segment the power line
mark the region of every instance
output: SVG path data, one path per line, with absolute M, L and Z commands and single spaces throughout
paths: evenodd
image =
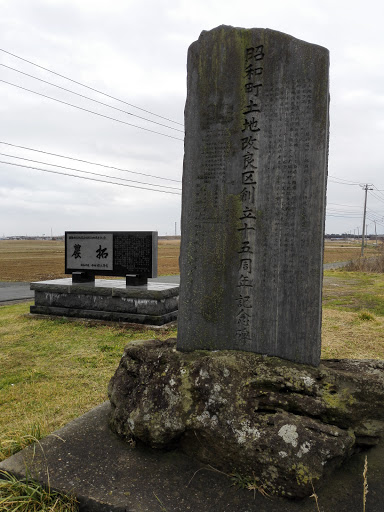
M 183 131 L 177 128 L 171 127 L 162 123 L 148 119 L 144 117 L 140 116 L 119 108 L 113 106 L 95 99 L 89 97 L 58 85 L 54 84 L 50 82 L 34 76 L 1 63 L 0 62 L 0 66 L 5 67 L 14 71 L 32 78 L 39 81 L 70 93 L 86 99 L 118 111 L 138 118 L 167 128 L 173 130 L 183 133 Z
M 0 163 L 30 169 L 56 174 L 73 177 L 81 179 L 117 185 L 132 188 L 141 189 L 177 195 L 181 195 L 182 193 L 163 190 L 154 189 L 150 188 L 124 184 L 125 183 L 117 183 L 109 181 L 96 179 L 97 178 L 91 178 L 83 176 L 75 175 L 67 173 L 39 168 L 35 167 L 18 164 L 10 162 L 2 161 L 0 159 Z
M 357 214 L 350 213 L 346 213 L 341 211 L 334 210 L 336 211 L 331 210 L 333 211 L 326 211 L 326 214 L 329 215 L 335 215 L 347 218 L 361 218 L 361 215 Z
M 181 180 L 177 180 L 169 178 L 166 178 L 149 174 L 143 173 L 136 171 L 132 171 L 113 166 L 111 166 L 94 162 L 67 156 L 49 152 L 33 148 L 17 145 L 9 143 L 2 141 L 0 143 L 5 145 L 22 149 L 26 149 L 26 150 L 40 153 L 58 157 L 89 164 L 105 168 L 141 175 L 154 178 L 163 180 L 176 182 L 181 183 Z
M 150 111 L 134 105 L 127 102 L 118 98 L 103 92 L 95 88 L 89 86 L 49 69 L 19 56 L 10 52 L 0 48 L 0 52 L 1 51 L 16 58 L 35 66 L 39 68 L 49 72 L 55 75 L 70 81 L 105 96 L 125 104 L 132 107 L 168 121 L 183 126 L 183 124 L 179 122 L 174 121 L 170 119 L 154 113 Z
M 74 105 L 68 102 L 63 101 L 49 96 L 29 89 L 12 83 L 4 80 L 0 80 L 2 82 L 15 87 L 32 93 L 46 98 L 71 107 L 76 108 L 83 111 L 108 119 L 130 126 L 138 128 L 146 131 L 164 136 L 170 138 L 183 141 L 183 139 L 166 134 L 132 124 L 103 114 L 98 113 L 88 109 Z
M 374 219 L 368 216 L 369 220 L 370 220 L 377 223 L 378 224 L 384 226 L 383 222 L 378 221 L 380 220 Z
M 378 221 L 376 221 L 377 224 L 383 227 L 384 227 L 384 224 Z
M 19 157 L 3 153 L 0 152 L 0 155 L 13 158 L 27 161 L 42 164 L 56 167 L 60 168 L 74 171 L 97 176 L 110 178 L 130 182 L 159 187 L 163 188 L 167 188 L 176 190 L 181 191 L 181 189 L 176 187 L 161 185 L 148 183 L 146 182 L 142 182 L 135 180 L 126 179 L 114 176 L 106 175 L 93 172 L 89 171 L 86 171 L 78 169 L 60 165 L 48 163 L 49 162 L 38 161 L 21 157 Z
M 367 207 L 367 212 L 368 210 L 367 216 L 368 214 L 372 217 L 370 218 L 383 219 L 384 217 L 384 215 L 380 213 L 374 211 Z
M 361 211 L 360 210 L 356 210 L 350 211 L 352 210 L 347 210 L 336 208 L 334 208 L 330 207 L 326 209 L 326 211 L 336 213 L 344 213 L 347 215 L 361 215 Z
M 356 219 L 360 219 L 361 217 L 362 216 L 353 215 L 349 215 L 333 213 L 328 213 L 327 211 L 326 216 L 327 217 L 337 217 L 341 218 Z
M 377 211 L 370 209 L 372 208 L 367 207 L 367 211 L 368 210 L 380 216 L 383 216 L 384 215 L 383 213 L 375 212 Z
M 345 182 L 345 184 L 356 185 L 360 185 L 360 183 L 349 180 L 347 180 L 343 178 L 335 177 L 337 176 L 328 175 L 328 178 L 334 179 L 338 180 L 342 182 Z
M 383 195 L 382 190 L 378 189 L 374 184 L 373 186 L 375 190 L 375 192 L 377 192 L 380 194 L 378 195 L 384 198 L 384 193 Z
M 370 191 L 370 195 L 371 195 L 377 200 L 384 203 L 384 199 L 380 197 L 380 196 L 376 194 L 371 190 Z
M 358 186 L 361 184 L 357 183 L 350 183 L 338 181 L 333 180 L 335 179 L 329 178 L 328 181 L 330 181 L 332 183 L 345 185 L 354 186 Z
M 330 208 L 326 210 L 327 213 L 342 214 L 347 217 L 348 216 L 361 217 L 361 212 L 353 211 L 349 211 L 338 209 L 332 209 Z
M 338 209 L 327 208 L 326 213 L 329 214 L 336 214 L 347 217 L 353 217 L 360 218 L 363 212 L 359 212 L 355 211 L 355 212 Z M 371 209 L 367 207 L 368 212 L 372 218 L 381 219 L 384 217 L 384 215 Z
M 333 203 L 328 202 L 327 205 L 343 206 L 345 207 L 352 208 L 360 208 L 354 205 L 347 205 L 343 204 Z

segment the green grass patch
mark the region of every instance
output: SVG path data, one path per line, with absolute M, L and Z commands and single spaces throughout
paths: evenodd
M 324 271 L 323 304 L 324 308 L 338 309 L 346 311 L 353 311 L 357 312 L 366 310 L 370 313 L 377 316 L 384 316 L 384 274 L 364 273 L 340 271 Z
M 168 331 L 137 330 L 124 327 L 69 321 L 60 318 L 52 319 L 32 318 L 25 316 L 29 311 L 30 304 L 22 303 L 17 305 L 0 307 L 0 337 L 1 341 L 0 362 L 0 461 L 16 451 L 16 446 L 25 447 L 25 442 L 39 430 L 39 438 L 61 427 L 72 419 L 84 413 L 107 399 L 107 385 L 117 367 L 126 344 L 135 339 L 167 339 L 176 335 L 176 330 Z
M 28 446 L 38 441 L 43 437 L 40 428 L 39 424 L 34 424 L 26 429 L 30 432 L 23 435 L 19 433 L 12 433 L 9 439 L 2 438 L 0 446 L 0 460 L 8 457 L 14 454 Z
M 20 481 L 13 476 L 0 470 L 0 511 L 15 512 L 76 512 L 78 509 L 76 498 L 58 493 L 49 489 L 45 489 L 31 479 L 27 479 Z
M 374 321 L 375 319 L 374 315 L 373 315 L 367 311 L 361 311 L 358 315 L 359 320 L 366 321 Z

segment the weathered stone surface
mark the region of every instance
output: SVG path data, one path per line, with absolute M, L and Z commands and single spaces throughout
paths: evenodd
M 357 448 L 369 446 L 377 443 L 384 429 L 384 363 L 380 361 L 326 360 L 317 368 L 270 357 L 238 351 L 198 351 L 190 353 L 176 351 L 175 341 L 133 341 L 126 348 L 118 368 L 109 385 L 109 395 L 112 406 L 111 426 L 120 436 L 138 439 L 155 448 L 171 448 L 179 446 L 187 453 L 228 473 L 236 472 L 249 476 L 255 475 L 268 492 L 290 497 L 302 497 L 312 493 L 311 479 L 318 486 L 323 477 L 340 464 Z
M 31 289 L 35 290 L 35 305 L 30 307 L 30 313 L 38 314 L 117 321 L 160 326 L 172 321 L 176 320 L 178 311 L 178 298 L 179 288 L 177 284 L 171 283 L 152 282 L 141 286 L 126 286 L 125 280 L 110 280 L 96 279 L 94 283 L 72 284 L 72 279 L 60 279 L 48 281 L 31 283 Z
M 178 349 L 185 351 L 203 349 L 236 349 L 272 355 L 318 366 L 320 359 L 322 258 L 328 145 L 328 78 L 329 56 L 326 49 L 269 29 L 243 29 L 221 26 L 203 34 L 190 48 L 188 55 L 188 93 L 185 114 L 185 147 L 182 207 L 181 278 L 178 341 Z
M 315 512 L 314 499 L 290 500 L 274 496 L 267 499 L 260 493 L 238 488 L 232 484 L 234 480 L 185 455 L 179 450 L 153 450 L 139 442 L 133 447 L 117 436 L 108 428 L 108 419 L 111 408 L 110 403 L 104 403 L 50 435 L 0 463 L 0 470 L 10 472 L 18 478 L 31 478 L 52 489 L 76 496 L 81 512 L 160 512 L 159 499 L 167 512 Z M 320 489 L 314 483 L 322 512 L 362 512 L 361 495 L 365 451 L 355 454 L 339 469 L 335 471 Z M 368 472 L 369 490 L 366 506 L 367 512 L 383 512 L 384 508 L 384 440 L 368 452 Z

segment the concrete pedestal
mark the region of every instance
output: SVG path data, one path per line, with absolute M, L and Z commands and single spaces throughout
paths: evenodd
M 160 326 L 176 320 L 178 309 L 179 286 L 173 283 L 151 282 L 141 286 L 126 286 L 125 280 L 118 280 L 96 279 L 94 283 L 73 283 L 71 278 L 31 283 L 31 290 L 35 290 L 35 305 L 30 308 L 30 313 L 39 314 L 127 322 Z

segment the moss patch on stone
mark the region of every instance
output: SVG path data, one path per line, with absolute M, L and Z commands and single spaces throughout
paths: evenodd
M 119 367 L 110 382 L 109 394 L 113 409 L 111 420 L 112 428 L 119 434 L 129 439 L 138 439 L 155 448 L 181 448 L 188 454 L 227 473 L 236 472 L 243 475 L 257 475 L 271 493 L 294 497 L 303 497 L 312 492 L 311 480 L 320 480 L 341 463 L 356 449 L 376 444 L 382 435 L 384 428 L 384 413 L 381 406 L 384 396 L 384 363 L 380 361 L 325 361 L 317 368 L 279 359 L 241 351 L 199 351 L 187 353 L 177 352 L 174 340 L 160 341 L 133 342 L 127 346 Z

